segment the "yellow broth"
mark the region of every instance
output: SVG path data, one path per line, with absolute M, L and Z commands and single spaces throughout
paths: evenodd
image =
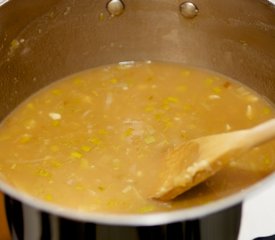
M 253 149 L 241 158 L 232 162 L 223 170 L 205 182 L 194 188 L 173 201 L 164 203 L 148 199 L 144 193 L 153 183 L 161 162 L 166 152 L 183 143 L 187 140 L 210 134 L 225 132 L 251 127 L 275 116 L 274 108 L 261 96 L 237 82 L 209 71 L 174 64 L 151 62 L 138 62 L 105 66 L 85 71 L 58 81 L 32 96 L 7 117 L 0 127 L 0 175 L 3 180 L 20 190 L 40 199 L 65 207 L 90 212 L 144 213 L 185 208 L 209 202 L 240 191 L 271 173 L 275 167 L 275 141 Z

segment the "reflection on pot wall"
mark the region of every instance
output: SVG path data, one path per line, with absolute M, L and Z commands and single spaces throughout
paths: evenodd
M 56 239 L 65 240 L 69 239 L 88 240 L 136 240 L 188 240 L 192 239 L 201 240 L 233 240 L 237 239 L 239 228 L 241 213 L 241 205 L 237 205 L 225 211 L 218 213 L 199 219 L 162 225 L 138 227 L 124 226 L 115 226 L 89 223 L 77 222 L 71 220 L 49 215 L 45 213 L 36 210 L 10 198 L 6 198 L 6 203 L 11 211 L 7 212 L 9 217 L 13 219 L 10 223 L 13 230 L 14 239 L 24 239 L 28 240 L 43 239 Z

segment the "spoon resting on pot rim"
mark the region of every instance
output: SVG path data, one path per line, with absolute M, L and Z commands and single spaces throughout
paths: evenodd
M 272 119 L 252 128 L 202 137 L 188 141 L 174 150 L 168 152 L 165 158 L 163 167 L 159 174 L 159 183 L 152 193 L 151 198 L 163 201 L 169 201 L 205 180 L 227 165 L 231 160 L 235 159 L 252 148 L 275 138 L 275 119 Z

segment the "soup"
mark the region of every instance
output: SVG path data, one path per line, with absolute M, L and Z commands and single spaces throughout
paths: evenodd
M 275 145 L 274 141 L 253 149 L 239 159 L 234 160 L 224 169 L 203 183 L 170 202 L 162 202 L 150 199 L 146 194 L 155 180 L 162 160 L 166 152 L 188 140 L 206 135 L 236 130 L 251 127 L 275 116 L 275 108 L 263 98 L 243 85 L 224 76 L 208 71 L 175 64 L 152 62 L 126 62 L 114 65 L 103 66 L 85 71 L 58 81 L 32 96 L 4 120 L 0 128 L 0 175 L 3 180 L 18 189 L 40 199 L 65 207 L 90 212 L 142 213 L 173 210 L 203 204 L 243 190 L 273 172 L 275 168 Z

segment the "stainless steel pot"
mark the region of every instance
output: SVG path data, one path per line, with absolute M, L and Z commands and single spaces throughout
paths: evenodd
M 0 119 L 2 119 L 29 95 L 47 84 L 72 73 L 95 66 L 129 60 L 154 60 L 178 62 L 210 69 L 239 80 L 257 91 L 275 103 L 275 7 L 267 0 L 193 0 L 191 4 L 176 0 L 124 0 L 123 4 L 118 0 L 114 0 L 110 3 L 104 0 L 35 0 L 14 0 L 6 1 L 0 0 L 0 4 L 6 2 L 0 8 Z M 241 204 L 250 192 L 270 186 L 275 186 L 275 176 L 273 175 L 244 191 L 217 201 L 201 206 L 165 213 L 139 215 L 87 214 L 69 210 L 60 209 L 50 204 L 32 198 L 17 191 L 3 182 L 0 182 L 0 188 L 5 194 L 5 207 L 13 239 L 109 239 L 147 239 L 221 239 L 225 240 L 237 239 L 241 214 Z

